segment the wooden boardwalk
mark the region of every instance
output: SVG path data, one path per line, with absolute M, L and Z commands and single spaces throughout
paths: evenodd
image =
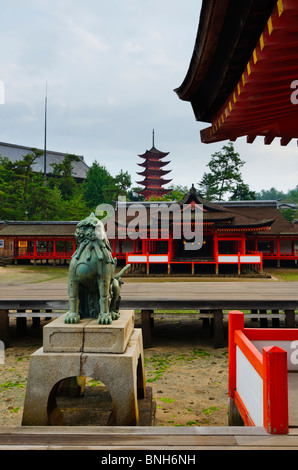
M 4 427 L 0 427 L 0 450 L 51 450 L 104 450 L 108 451 L 121 450 L 176 451 L 219 450 L 298 450 L 298 428 L 292 426 L 288 435 L 269 435 L 263 428 L 245 427 L 156 427 L 152 426 L 132 427 L 53 427 Z M 129 281 L 124 283 L 121 294 L 123 308 L 158 309 L 218 308 L 233 309 L 243 309 L 248 306 L 260 309 L 265 308 L 298 309 L 298 282 L 275 282 L 270 280 L 254 281 L 217 281 L 209 282 L 199 281 L 183 282 L 167 282 Z M 19 302 L 28 307 L 35 305 L 40 307 L 46 303 L 48 308 L 61 305 L 67 308 L 68 303 L 67 282 L 63 281 L 44 282 L 35 284 L 1 284 L 0 289 L 0 309 L 16 307 Z
M 279 282 L 269 279 L 245 281 L 185 281 L 167 281 L 163 279 L 153 281 L 134 279 L 127 279 L 122 287 L 121 294 L 121 309 L 128 309 L 141 310 L 144 346 L 148 347 L 151 343 L 151 314 L 156 310 L 183 310 L 194 309 L 207 312 L 212 317 L 214 342 L 215 348 L 224 346 L 223 317 L 223 310 L 254 310 L 258 313 L 268 310 L 286 311 L 286 327 L 293 327 L 295 322 L 294 311 L 298 309 L 298 282 Z M 40 309 L 54 310 L 68 308 L 67 278 L 57 281 L 26 284 L 9 283 L 0 285 L 0 331 L 3 341 L 6 335 L 4 331 L 8 309 L 22 310 L 27 309 L 32 309 L 36 311 Z
M 269 435 L 263 428 L 241 427 L 185 427 L 181 428 L 169 427 L 99 427 L 95 426 L 81 427 L 58 427 L 52 426 L 42 427 L 0 427 L 0 450 L 107 450 L 111 452 L 117 450 L 150 450 L 154 451 L 169 450 L 175 450 L 181 453 L 185 451 L 212 450 L 298 450 L 298 429 L 292 429 L 288 435 Z
M 296 301 L 298 305 L 298 282 L 279 282 L 268 279 L 251 281 L 193 281 L 189 282 L 181 281 L 166 281 L 156 280 L 151 282 L 134 279 L 134 281 L 124 279 L 124 283 L 122 287 L 121 294 L 122 301 L 126 303 L 130 300 L 138 301 L 141 303 L 147 302 L 148 308 L 154 306 L 156 302 L 173 305 L 173 302 L 185 302 L 185 305 L 189 305 L 199 301 L 206 302 L 210 300 L 228 301 L 248 301 L 261 303 L 263 301 Z M 66 300 L 68 298 L 67 289 L 67 281 L 63 279 L 60 281 L 55 281 L 27 284 L 19 284 L 9 283 L 0 285 L 0 300 L 33 299 L 43 299 L 41 298 Z

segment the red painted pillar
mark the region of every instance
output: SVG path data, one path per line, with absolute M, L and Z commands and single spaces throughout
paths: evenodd
M 277 238 L 277 255 L 279 259 L 280 257 L 280 240 L 281 239 Z
M 268 433 L 273 434 L 287 434 L 289 425 L 288 422 L 288 393 L 287 360 L 287 352 L 276 346 L 268 346 L 263 348 L 263 366 L 264 370 L 263 377 L 263 389 L 264 411 L 264 426 Z
M 229 356 L 229 397 L 233 399 L 234 397 L 234 393 L 236 389 L 236 345 L 234 339 L 236 329 L 237 330 L 244 331 L 244 314 L 239 311 L 230 311 L 229 314 L 229 336 L 228 340 Z
M 246 239 L 244 233 L 241 238 L 241 248 L 240 250 L 241 254 L 245 254 L 246 252 Z
M 214 233 L 213 240 L 213 250 L 214 256 L 216 267 L 216 274 L 218 274 L 218 240 L 217 233 Z
M 173 254 L 173 239 L 172 234 L 169 235 L 168 246 L 168 261 L 170 262 L 172 260 Z

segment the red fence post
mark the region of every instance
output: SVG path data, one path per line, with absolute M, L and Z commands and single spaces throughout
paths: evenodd
M 288 434 L 288 388 L 287 365 L 287 352 L 276 346 L 268 346 L 263 348 L 263 365 L 264 369 L 263 382 L 264 418 L 264 426 L 268 433 L 273 434 Z
M 234 339 L 234 334 L 235 330 L 239 330 L 244 331 L 244 314 L 239 311 L 230 311 L 229 314 L 229 337 L 228 341 L 229 357 L 229 398 L 234 399 L 234 394 L 236 387 L 236 345 Z

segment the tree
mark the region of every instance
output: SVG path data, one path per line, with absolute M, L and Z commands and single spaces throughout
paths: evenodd
M 74 161 L 79 162 L 81 157 L 77 156 L 68 154 L 70 155 L 66 155 L 61 163 L 56 163 L 52 164 L 53 170 L 52 175 L 49 180 L 49 185 L 53 188 L 55 185 L 61 192 L 63 199 L 70 200 L 74 195 L 76 191 L 77 187 L 77 183 L 72 174 L 73 170 L 72 164 Z
M 256 200 L 257 196 L 256 197 L 256 192 L 252 191 L 247 184 L 246 184 L 242 182 L 238 184 L 237 184 L 230 198 L 230 200 Z
M 281 191 L 280 191 L 273 187 L 272 187 L 268 190 L 264 190 L 263 188 L 260 192 L 256 193 L 257 199 L 262 200 L 281 200 L 285 198 L 286 196 L 286 194 Z
M 87 176 L 84 185 L 84 199 L 88 208 L 95 209 L 99 204 L 103 203 L 107 203 L 112 204 L 115 197 L 116 191 L 114 179 L 105 167 L 100 165 L 95 160 L 87 173 Z
M 139 193 L 141 192 L 143 188 L 139 186 L 135 187 L 133 187 L 128 190 L 127 193 L 127 197 L 129 201 L 144 201 L 145 199 L 145 197 Z
M 149 201 L 178 201 L 182 199 L 188 191 L 188 190 L 187 186 L 177 185 L 173 184 L 169 186 L 170 192 L 162 196 L 154 196 L 150 197 Z
M 239 154 L 235 152 L 233 144 L 230 141 L 227 145 L 223 146 L 222 150 L 213 154 L 210 161 L 207 166 L 209 167 L 210 172 L 204 174 L 199 186 L 204 192 L 204 197 L 212 198 L 220 201 L 224 199 L 224 197 L 236 191 L 237 186 L 244 184 L 240 170 L 245 162 L 240 158 Z
M 205 198 L 209 200 L 216 198 L 217 190 L 217 184 L 215 176 L 210 173 L 207 173 L 205 171 L 201 180 L 198 185 L 201 193 L 204 197 Z
M 130 188 L 132 183 L 131 181 L 131 177 L 127 171 L 125 172 L 121 169 L 119 174 L 115 176 L 114 180 L 116 188 L 117 194 L 117 196 L 124 195 L 126 196 L 129 188 Z
M 33 153 L 27 155 L 21 160 L 12 163 L 8 158 L 0 157 L 0 219 L 11 220 L 79 220 L 81 216 L 85 217 L 88 212 L 88 210 L 82 197 L 82 186 L 75 181 L 70 175 L 70 162 L 73 160 L 67 158 L 55 168 L 55 175 L 47 179 L 47 184 L 45 184 L 42 172 L 33 172 L 33 166 L 35 161 L 39 156 L 38 152 L 33 151 Z

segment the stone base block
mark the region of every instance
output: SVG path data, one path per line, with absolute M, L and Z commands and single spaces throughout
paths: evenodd
M 112 353 L 68 352 L 46 352 L 42 347 L 31 356 L 23 415 L 22 425 L 43 426 L 51 424 L 50 417 L 57 408 L 56 396 L 61 382 L 68 377 L 91 377 L 104 383 L 112 397 L 113 415 L 113 424 L 122 426 L 131 425 L 139 425 L 139 418 L 138 399 L 145 398 L 146 394 L 142 333 L 140 329 L 135 329 L 129 341 L 125 352 L 121 354 Z
M 85 318 L 76 324 L 68 324 L 64 323 L 65 314 L 50 323 L 43 328 L 43 348 L 44 352 L 55 352 L 72 353 L 76 352 L 97 353 L 116 353 L 120 354 L 124 353 L 134 330 L 134 310 L 124 310 L 120 312 L 120 316 L 118 320 L 114 320 L 111 325 L 98 325 L 97 319 Z

